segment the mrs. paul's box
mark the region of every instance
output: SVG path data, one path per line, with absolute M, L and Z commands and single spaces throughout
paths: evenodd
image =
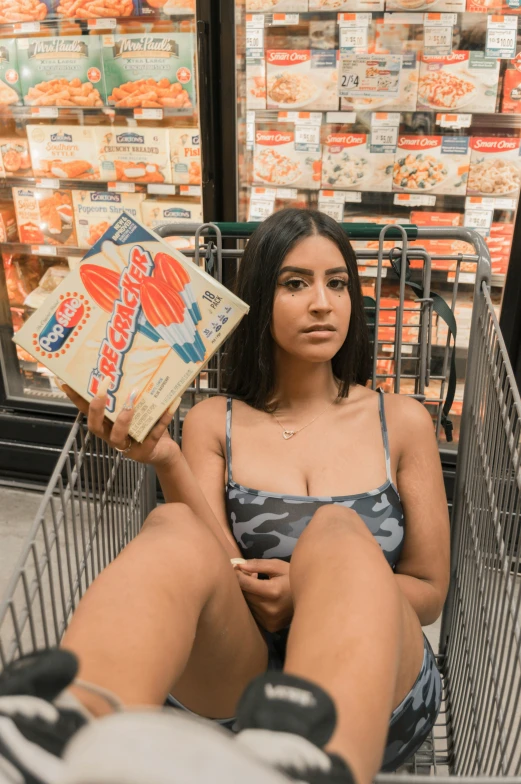
M 86 400 L 92 399 L 104 377 L 110 377 L 106 415 L 113 422 L 133 390 L 138 391 L 130 435 L 141 443 L 166 410 L 179 399 L 203 367 L 248 311 L 249 307 L 170 245 L 123 212 L 85 257 L 16 334 L 14 341 L 46 366 Z

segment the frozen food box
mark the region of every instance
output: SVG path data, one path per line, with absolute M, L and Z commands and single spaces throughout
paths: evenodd
M 0 0 L 0 24 L 7 24 L 21 22 L 42 21 L 52 16 L 53 3 L 52 0 Z
M 321 156 L 320 145 L 317 151 L 298 150 L 295 141 L 295 132 L 286 130 L 258 130 L 255 134 L 254 163 L 253 181 L 260 184 L 275 186 L 291 185 L 291 186 L 319 190 L 321 181 Z
M 195 79 L 193 42 L 194 36 L 190 33 L 152 33 L 143 35 L 103 35 L 103 56 L 108 103 L 117 107 L 128 108 L 164 108 L 191 109 L 195 102 Z
M 399 191 L 462 195 L 466 194 L 470 160 L 469 137 L 442 136 L 399 135 L 392 177 L 393 190 Z
M 322 164 L 322 187 L 335 189 L 365 191 L 392 191 L 392 177 L 394 158 L 394 151 L 385 151 L 372 147 L 370 143 L 370 134 L 360 133 L 332 133 L 327 136 L 323 149 Z
M 414 52 L 403 52 L 402 57 L 402 62 L 399 74 L 399 86 L 397 95 L 372 97 L 362 96 L 341 98 L 341 109 L 347 111 L 368 111 L 384 109 L 388 111 L 414 111 L 416 107 L 418 90 L 419 66 L 418 55 Z
M 146 199 L 141 205 L 141 210 L 143 223 L 149 228 L 155 230 L 163 226 L 175 223 L 203 223 L 202 207 L 200 203 L 179 200 L 175 201 L 167 200 L 150 200 Z
M 27 132 L 34 175 L 36 177 L 82 180 L 100 180 L 100 173 L 94 131 L 92 126 L 28 125 Z
M 95 191 L 73 190 L 72 195 L 75 227 L 78 247 L 83 248 L 91 248 L 112 224 L 117 217 L 124 212 L 134 219 L 141 220 L 141 204 L 146 194 L 136 193 L 119 193 L 104 191 Z
M 502 0 L 467 0 L 466 7 L 467 12 L 474 12 L 489 13 L 501 15 L 508 14 L 521 14 L 521 5 L 518 0 L 507 0 L 507 2 L 502 2 Z
M 70 191 L 38 188 L 20 187 L 14 187 L 12 191 L 16 214 L 20 242 L 32 244 L 68 245 L 73 246 L 77 245 L 74 227 L 72 198 Z
M 95 35 L 36 38 L 22 38 L 17 41 L 18 61 L 23 98 L 25 105 L 32 106 L 83 107 L 90 108 L 103 106 L 106 97 L 103 78 L 100 37 Z
M 18 63 L 16 44 L 16 39 L 9 39 L 5 38 L 0 41 L 0 106 L 22 105 L 22 99 Z
M 515 113 L 521 113 L 521 72 L 515 68 L 505 70 L 503 85 L 502 113 L 510 114 Z
M 495 58 L 486 58 L 483 52 L 475 51 L 454 51 L 448 56 L 428 56 L 424 54 L 421 58 L 417 108 L 441 111 L 451 111 L 462 110 L 466 112 L 495 113 L 499 77 L 499 60 Z
M 8 177 L 32 177 L 32 171 L 31 160 L 29 150 L 28 140 L 20 137 L 2 137 L 0 140 L 0 155 L 5 176 Z
M 246 58 L 246 106 L 247 110 L 266 109 L 266 63 L 263 51 L 259 50 L 258 56 L 248 55 Z
M 101 175 L 101 179 L 105 181 L 112 181 L 144 183 L 172 183 L 168 133 L 166 129 L 158 128 L 139 128 L 107 126 L 98 126 L 95 130 Z
M 471 151 L 471 158 L 467 193 L 471 195 L 498 196 L 517 196 L 520 190 L 521 180 L 521 160 L 520 149 L 521 139 L 510 137 L 471 137 L 470 143 Z
M 2 200 L 0 203 L 0 242 L 4 243 L 9 242 L 15 242 L 18 240 L 18 236 L 15 210 L 12 201 Z
M 14 341 L 34 356 L 86 400 L 94 397 L 103 378 L 111 378 L 105 415 L 113 422 L 132 392 L 138 390 L 130 435 L 141 442 L 165 411 L 177 401 L 211 357 L 248 311 L 248 306 L 215 280 L 129 215 L 123 213 L 85 256 L 82 261 L 17 333 Z
M 160 10 L 165 14 L 178 15 L 195 15 L 196 0 L 141 0 L 141 7 L 140 12 L 143 16 L 155 14 Z
M 424 12 L 432 10 L 438 12 L 464 12 L 465 8 L 466 0 L 386 0 L 385 11 L 412 12 L 420 11 Z
M 266 51 L 267 85 L 267 109 L 294 110 L 292 109 L 337 110 L 339 104 L 338 87 L 339 50 L 283 50 L 279 49 Z
M 256 13 L 285 12 L 304 12 L 308 11 L 308 0 L 246 0 L 246 11 Z
M 170 151 L 172 175 L 172 183 L 178 184 L 201 185 L 201 158 L 200 135 L 199 129 L 195 128 L 176 128 L 169 131 Z
M 384 11 L 384 0 L 309 0 L 309 11 L 333 11 L 342 12 L 346 11 L 357 12 Z
M 135 16 L 139 16 L 139 0 L 56 0 L 56 8 L 57 14 L 66 19 L 84 19 L 124 17 Z

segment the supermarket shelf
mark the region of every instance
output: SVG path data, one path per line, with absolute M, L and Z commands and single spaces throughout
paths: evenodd
M 76 247 L 44 245 L 39 245 L 23 243 L 8 243 L 0 243 L 0 252 L 4 252 L 57 257 L 57 258 L 78 257 L 82 257 L 88 250 Z
M 10 189 L 14 187 L 41 188 L 56 188 L 70 190 L 109 191 L 110 190 L 116 192 L 125 192 L 124 185 L 135 185 L 135 193 L 146 193 L 147 189 L 146 184 L 130 183 L 117 183 L 123 186 L 121 190 L 117 188 L 109 187 L 109 182 L 103 181 L 62 179 L 52 178 L 46 179 L 44 178 L 40 179 L 28 177 L 11 177 L 0 179 L 0 188 L 4 189 L 6 188 Z
M 145 24 L 190 19 L 194 19 L 194 14 L 178 13 L 167 14 L 156 11 L 145 15 L 99 17 L 88 19 L 81 17 L 69 17 L 60 14 L 52 15 L 39 22 L 18 22 L 0 23 L 0 35 L 5 36 L 9 34 L 20 36 L 25 35 L 36 35 L 47 31 L 54 32 L 61 26 L 68 25 L 74 25 L 81 28 L 82 32 L 105 31 L 118 32 L 117 25 L 137 23 Z
M 112 120 L 116 115 L 142 122 L 157 122 L 157 118 L 135 117 L 135 108 L 126 108 L 109 106 L 97 107 L 42 107 L 20 106 L 0 106 L 0 122 L 3 117 L 12 117 L 16 120 L 43 120 L 48 121 L 53 119 L 64 120 L 82 120 L 86 117 L 98 117 L 104 116 Z M 192 117 L 197 107 L 178 108 L 162 107 L 163 117 Z

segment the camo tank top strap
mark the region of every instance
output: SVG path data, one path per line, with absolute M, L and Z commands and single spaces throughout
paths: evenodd
M 393 484 L 391 469 L 391 462 L 389 442 L 385 413 L 384 398 L 384 391 L 379 387 L 379 411 L 385 455 L 387 478 L 389 483 Z
M 228 476 L 228 483 L 232 482 L 232 464 L 231 441 L 231 434 L 232 412 L 232 398 L 228 396 L 227 401 L 226 430 L 226 452 Z

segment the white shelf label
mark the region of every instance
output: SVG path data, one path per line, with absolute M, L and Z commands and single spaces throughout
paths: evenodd
M 134 119 L 151 120 L 163 120 L 163 108 L 134 108 Z
M 394 205 L 411 206 L 434 206 L 436 202 L 436 196 L 432 195 L 419 194 L 397 193 L 394 196 Z
M 14 26 L 14 31 L 17 33 L 36 33 L 40 32 L 41 27 L 40 22 L 36 21 L 26 22 L 16 23 Z
M 202 197 L 202 187 L 198 185 L 179 185 L 179 191 L 180 195 L 184 196 L 193 197 Z
M 368 55 L 353 54 L 343 56 L 341 60 L 341 67 L 339 92 L 340 96 L 353 97 L 388 97 L 397 96 L 399 91 L 399 80 L 402 63 L 402 55 L 382 55 L 378 54 Z
M 255 111 L 248 111 L 246 115 L 246 150 L 253 150 L 255 141 Z
M 332 190 L 319 190 L 319 200 L 320 202 L 336 204 L 344 204 L 346 199 L 346 192 L 342 191 Z
M 253 50 L 264 50 L 264 27 L 256 27 L 258 28 L 246 27 L 246 49 L 247 53 Z
M 512 210 L 516 209 L 517 201 L 515 198 L 494 197 L 487 197 L 473 196 L 466 198 L 465 205 L 465 210 L 480 209 L 488 209 L 492 210 L 497 209 Z
M 394 151 L 397 145 L 398 131 L 398 126 L 376 127 L 373 126 L 370 137 L 370 143 L 372 151 L 376 152 L 379 150 L 373 150 L 372 148 L 380 148 L 384 151 Z
M 344 202 L 338 204 L 333 202 L 327 201 L 324 202 L 319 200 L 318 205 L 318 210 L 326 214 L 338 222 L 343 222 L 344 212 Z
M 460 129 L 470 127 L 472 120 L 472 114 L 436 114 L 436 124 L 437 124 L 444 128 Z
M 360 203 L 362 200 L 362 193 L 358 191 L 348 191 L 350 192 L 345 192 L 345 202 L 348 203 Z
M 298 195 L 297 189 L 287 188 L 277 188 L 276 191 L 276 199 L 283 200 L 292 200 L 297 199 Z
M 295 128 L 295 149 L 298 151 L 320 151 L 320 126 L 310 125 L 297 125 Z
M 31 107 L 30 112 L 32 116 L 43 118 L 58 118 L 58 108 L 49 106 L 47 107 Z
M 495 209 L 515 210 L 517 206 L 517 200 L 514 198 L 504 198 L 498 197 L 494 199 L 494 205 Z
M 357 121 L 357 117 L 356 112 L 336 112 L 332 111 L 326 113 L 326 123 L 353 124 Z
M 176 186 L 171 184 L 157 183 L 148 183 L 147 186 L 147 191 L 149 194 L 164 195 L 175 195 L 176 191 Z
M 400 113 L 396 112 L 374 112 L 371 116 L 371 127 L 388 126 L 400 126 Z
M 337 19 L 338 25 L 342 27 L 351 27 L 370 26 L 372 19 L 372 13 L 339 13 Z
M 424 53 L 428 55 L 447 55 L 452 52 L 453 38 L 453 26 L 457 20 L 457 14 L 431 13 L 424 14 Z
M 56 178 L 43 178 L 41 179 L 36 179 L 36 187 L 43 188 L 47 188 L 56 190 L 60 188 L 60 180 Z
M 134 193 L 136 189 L 135 188 L 135 183 L 121 182 L 108 182 L 107 187 L 108 191 L 113 192 Z
M 340 51 L 345 54 L 352 52 L 367 50 L 368 46 L 368 26 L 361 26 L 357 27 L 340 27 Z
M 265 23 L 265 19 L 264 14 L 246 14 L 246 28 L 255 28 L 264 27 Z
M 312 125 L 321 126 L 322 122 L 322 112 L 278 112 L 278 117 L 277 115 L 278 122 L 290 122 L 296 125 L 304 125 L 308 126 Z
M 262 221 L 271 215 L 274 211 L 276 193 L 276 189 L 258 188 L 253 187 L 251 193 L 248 220 L 251 221 Z
M 117 20 L 114 18 L 97 18 L 93 19 L 88 19 L 88 29 L 116 29 L 117 25 Z
M 471 209 L 466 208 L 464 218 L 464 227 L 474 229 L 486 236 L 490 233 L 490 229 L 493 217 L 493 210 L 480 208 L 476 209 L 474 207 Z
M 487 17 L 486 49 L 485 53 L 487 57 L 494 57 L 504 59 L 510 59 L 514 58 L 516 54 L 517 32 L 517 17 L 513 16 L 500 16 L 492 15 Z
M 43 245 L 32 245 L 31 248 L 31 253 L 35 255 L 53 256 L 57 256 L 57 249 L 55 246 Z
M 418 24 L 419 22 L 418 17 L 416 13 L 401 13 L 384 13 L 384 25 L 391 24 Z
M 275 26 L 298 25 L 299 23 L 299 13 L 273 13 L 271 25 Z

